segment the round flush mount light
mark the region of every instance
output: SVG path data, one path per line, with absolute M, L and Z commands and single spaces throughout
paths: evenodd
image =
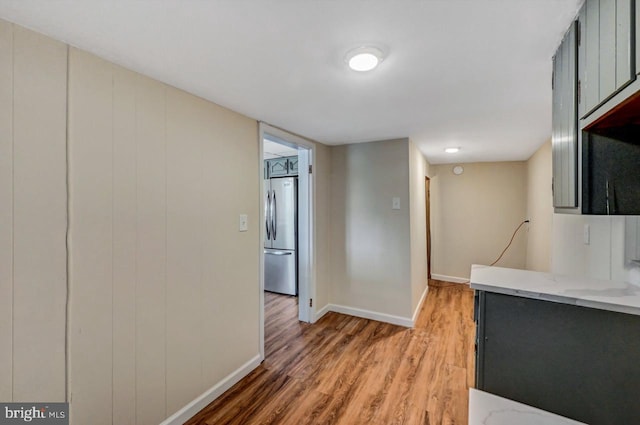
M 456 147 L 448 147 L 450 148 L 445 148 L 445 152 L 448 153 L 456 153 L 460 151 L 460 148 Z
M 372 70 L 378 66 L 384 60 L 384 55 L 381 49 L 373 46 L 362 46 L 349 51 L 345 57 L 345 61 L 352 70 L 360 72 L 364 72 Z
M 453 174 L 458 175 L 459 175 L 463 174 L 464 170 L 464 168 L 460 165 L 455 165 L 452 170 Z

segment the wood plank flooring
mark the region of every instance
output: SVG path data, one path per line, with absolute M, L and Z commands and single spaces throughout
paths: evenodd
M 297 322 L 297 298 L 265 293 L 265 362 L 190 420 L 187 425 L 235 424 L 240 425 L 266 424 L 387 425 L 394 424 L 419 425 L 466 425 L 468 421 L 468 387 L 473 384 L 473 292 L 465 285 L 431 281 L 428 295 L 419 315 L 415 328 L 411 329 L 330 312 L 314 325 Z

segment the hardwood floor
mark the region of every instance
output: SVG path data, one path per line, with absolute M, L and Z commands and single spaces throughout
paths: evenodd
M 190 420 L 187 425 L 250 424 L 334 424 L 347 425 L 368 424 L 379 425 L 402 424 L 447 424 L 466 425 L 468 421 L 468 386 L 473 384 L 473 292 L 464 285 L 432 281 L 427 298 L 419 314 L 415 328 L 411 329 L 330 312 L 314 325 L 297 322 L 297 298 L 265 293 L 265 362 Z

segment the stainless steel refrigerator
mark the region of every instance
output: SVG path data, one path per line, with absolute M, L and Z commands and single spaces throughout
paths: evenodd
M 265 223 L 266 229 L 264 245 L 265 269 L 264 284 L 265 290 L 290 295 L 298 295 L 297 276 L 297 180 L 294 176 L 293 177 L 272 178 L 265 180 L 264 188 L 265 192 Z

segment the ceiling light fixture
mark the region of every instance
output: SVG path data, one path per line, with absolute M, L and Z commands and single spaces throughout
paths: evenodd
M 364 72 L 372 70 L 378 66 L 384 59 L 384 56 L 382 50 L 376 47 L 370 46 L 362 46 L 349 51 L 346 56 L 345 60 L 350 68 L 355 71 Z
M 448 153 L 456 153 L 460 151 L 460 148 L 456 147 L 448 147 L 450 148 L 445 148 L 445 152 Z

